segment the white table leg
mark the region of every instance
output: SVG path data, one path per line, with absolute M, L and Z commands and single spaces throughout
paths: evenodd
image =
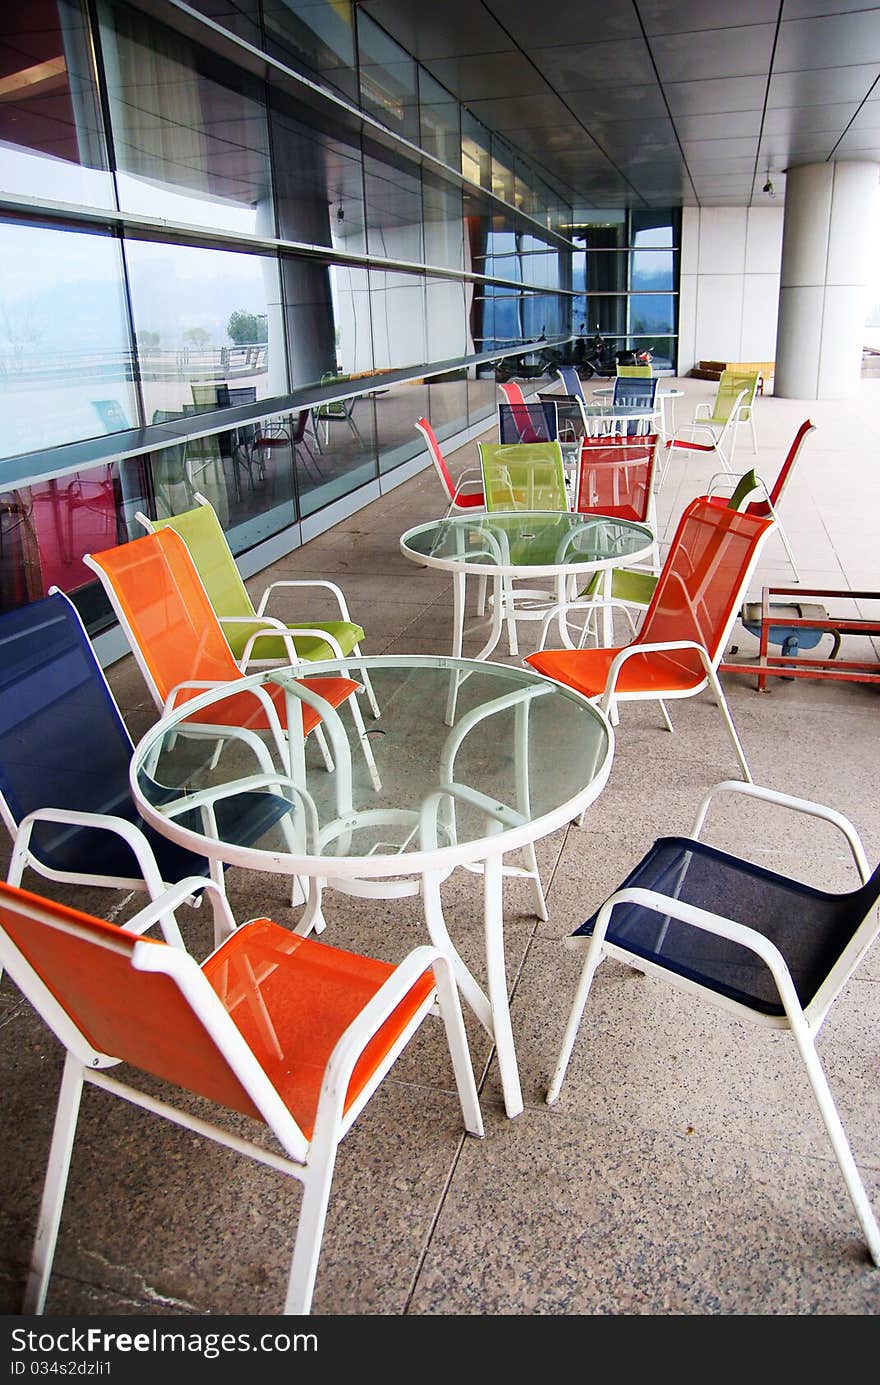
M 506 1113 L 510 1119 L 521 1113 L 523 1103 L 509 1010 L 503 936 L 502 859 L 501 854 L 494 854 L 486 859 L 484 866 L 484 924 L 488 989 L 495 1043 Z

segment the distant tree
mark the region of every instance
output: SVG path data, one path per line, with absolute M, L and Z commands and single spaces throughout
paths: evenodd
M 184 341 L 187 345 L 197 349 L 203 349 L 209 346 L 211 340 L 209 332 L 201 327 L 192 327 L 185 330 L 182 335 Z
M 237 345 L 248 345 L 268 342 L 268 325 L 266 315 L 260 315 L 240 308 L 231 314 L 227 324 L 227 333 L 232 342 Z
M 137 333 L 137 338 L 138 344 L 144 352 L 150 352 L 158 350 L 160 342 L 160 332 L 144 330 Z

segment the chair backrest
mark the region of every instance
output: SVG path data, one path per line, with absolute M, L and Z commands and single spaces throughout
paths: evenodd
M 416 422 L 415 426 L 423 435 L 436 471 L 441 481 L 448 500 L 452 501 L 455 494 L 455 486 L 452 476 L 446 463 L 431 425 L 427 419 L 421 418 Z
M 599 513 L 644 522 L 649 515 L 659 434 L 653 433 L 629 437 L 622 435 L 586 437 L 581 441 L 575 509 L 580 513 Z
M 557 436 L 557 425 L 556 404 L 546 401 L 536 403 L 502 403 L 498 405 L 499 419 L 499 442 L 504 443 L 530 443 L 555 440 Z
M 683 512 L 661 571 L 654 594 L 633 642 L 639 644 L 688 639 L 703 645 L 714 667 L 721 657 L 766 536 L 774 527 L 773 521 L 712 503 L 708 497 L 697 497 Z M 696 674 L 702 671 L 702 664 L 695 652 L 677 651 L 667 657 Z
M 561 448 L 557 441 L 527 444 L 479 444 L 486 510 L 540 510 L 567 511 L 568 504 Z
M 149 521 L 150 528 L 156 532 L 170 528 L 179 534 L 185 542 L 214 611 L 225 617 L 255 617 L 256 613 L 215 510 L 207 500 L 199 496 L 199 502 L 194 508 L 166 518 Z
M 184 540 L 173 528 L 166 528 L 101 553 L 84 555 L 83 562 L 98 574 L 156 703 L 160 710 L 171 691 L 179 684 L 196 680 L 213 683 L 240 680 L 242 675 Z
M 117 1059 L 224 1106 L 260 1120 L 267 1119 L 260 1107 L 280 1099 L 193 956 L 162 941 L 137 935 L 115 925 L 0 882 L 0 941 L 4 963 L 14 980 L 61 1042 L 88 1065 L 106 1066 L 101 1057 Z
M 721 373 L 710 421 L 717 424 L 726 423 L 745 389 L 746 394 L 741 403 L 740 421 L 749 421 L 760 377 L 760 372 L 742 372 L 731 370 L 726 370 Z
M 770 490 L 770 502 L 775 508 L 790 478 L 793 468 L 810 433 L 815 430 L 815 426 L 808 418 L 801 425 L 792 443 L 785 459 Z M 771 514 L 770 508 L 765 501 L 756 501 L 749 505 L 749 513 L 767 516 Z
M 572 366 L 563 366 L 558 368 L 557 373 L 567 394 L 572 395 L 586 402 L 581 381 L 576 369 Z
M 651 376 L 630 376 L 618 375 L 614 382 L 613 405 L 654 408 L 656 392 L 659 380 Z
M 642 378 L 650 378 L 653 374 L 653 370 L 650 364 L 643 365 L 617 365 L 615 374 L 619 377 Z
M 44 807 L 108 814 L 130 815 L 129 766 L 134 746 L 75 607 L 63 593 L 54 589 L 49 596 L 0 615 L 0 811 L 11 833 L 28 813 Z M 38 822 L 31 837 L 31 849 L 51 870 L 82 870 L 83 840 L 68 826 Z
M 499 382 L 499 387 L 504 395 L 506 402 L 512 405 L 518 404 L 523 405 L 526 403 L 521 386 L 516 382 Z

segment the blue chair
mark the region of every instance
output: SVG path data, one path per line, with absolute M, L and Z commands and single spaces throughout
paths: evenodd
M 169 886 L 192 876 L 213 877 L 221 889 L 213 892 L 215 939 L 220 942 L 234 927 L 223 892 L 223 867 L 166 839 L 141 818 L 129 789 L 129 772 L 133 743 L 75 607 L 63 593 L 53 588 L 48 597 L 0 615 L 0 815 L 14 840 L 7 880 L 19 886 L 26 868 L 57 882 L 122 889 L 142 889 L 155 901 Z M 233 821 L 244 845 L 254 842 L 264 830 L 288 819 L 292 804 L 278 793 L 254 790 L 219 797 L 212 805 L 225 834 Z M 148 791 L 157 800 L 177 795 L 178 791 L 149 780 Z
M 567 941 L 586 956 L 547 1099 L 550 1104 L 558 1097 L 596 969 L 606 955 L 669 983 L 686 994 L 699 994 L 744 1022 L 792 1033 L 874 1264 L 880 1264 L 880 1232 L 816 1050 L 815 1039 L 835 1000 L 880 932 L 880 865 L 871 875 L 863 848 L 853 825 L 835 810 L 749 783 L 724 780 L 703 797 L 690 837 L 661 837 L 602 906 Z M 828 822 L 842 832 L 861 880 L 857 888 L 838 894 L 812 886 L 714 848 L 698 839 L 712 798 L 722 789 Z
M 557 373 L 563 385 L 566 394 L 579 399 L 585 406 L 587 402 L 583 389 L 582 383 L 576 369 L 572 366 L 563 366 L 557 369 Z
M 499 440 L 501 444 L 531 443 L 556 441 L 558 437 L 556 402 L 549 399 L 536 403 L 502 403 L 498 404 L 499 424 Z
M 633 408 L 651 410 L 651 418 L 632 420 L 619 431 L 631 434 L 639 432 L 649 433 L 662 430 L 662 421 L 656 397 L 659 380 L 655 377 L 617 376 L 614 385 L 612 407 Z

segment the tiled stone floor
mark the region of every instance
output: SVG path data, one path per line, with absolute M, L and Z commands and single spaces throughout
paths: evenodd
M 571 825 L 538 845 L 551 918 L 537 924 L 520 883 L 505 885 L 507 959 L 513 1021 L 526 1107 L 512 1122 L 504 1114 L 494 1057 L 484 1033 L 468 1021 L 486 1128 L 483 1141 L 462 1138 L 442 1037 L 428 1025 L 341 1147 L 315 1294 L 314 1314 L 451 1315 L 874 1315 L 880 1305 L 880 1272 L 870 1267 L 852 1209 L 788 1036 L 748 1031 L 721 1012 L 608 962 L 598 975 L 561 1096 L 552 1109 L 543 1102 L 580 964 L 561 943 L 661 833 L 685 830 L 705 789 L 738 771 L 718 711 L 704 695 L 672 706 L 674 736 L 650 703 L 624 708 L 610 781 L 581 827 Z M 85 1097 L 47 1311 L 53 1314 L 276 1314 L 280 1308 L 299 1195 L 297 1184 L 90 1091 Z M 848 404 L 758 399 L 758 470 L 772 479 L 800 422 L 816 422 L 781 511 L 807 586 L 877 590 L 880 487 L 874 424 L 880 381 L 864 380 L 861 399 Z M 749 678 L 724 676 L 730 705 L 757 782 L 836 805 L 856 823 L 872 861 L 880 859 L 876 686 L 774 679 L 760 695 Z M 364 653 L 446 651 L 451 638 L 451 589 L 446 575 L 417 568 L 398 552 L 401 531 L 442 511 L 440 484 L 430 469 L 251 580 L 256 592 L 273 576 L 325 576 L 340 583 L 365 631 Z M 0 987 L 3 1111 L 0 1169 L 0 1306 L 18 1314 L 61 1070 L 58 1048 L 6 977 Z M 874 1207 L 880 1205 L 880 956 L 875 949 L 829 1017 L 818 1046 Z M 838 840 L 811 825 L 731 804 L 710 820 L 710 839 L 838 889 L 852 879 Z M 374 902 L 331 896 L 326 940 L 395 959 L 424 938 L 417 900 Z M 467 960 L 479 971 L 482 925 L 478 879 L 457 873 L 442 887 L 447 918 Z M 230 894 L 237 917 L 286 916 L 286 882 L 249 872 L 229 872 Z M 684 504 L 703 489 L 713 467 L 675 460 L 659 500 L 661 533 L 667 540 Z M 108 672 L 135 738 L 153 721 L 152 706 L 130 657 Z M 772 536 L 753 587 L 792 580 L 782 545 Z M 714 387 L 687 379 L 676 412 L 681 423 Z M 130 905 L 103 892 L 82 891 L 76 902 L 98 912 Z M 472 443 L 451 456 L 454 470 L 475 460 Z M 734 641 L 748 655 L 758 643 L 739 626 Z M 747 439 L 736 453 L 741 470 L 753 460 Z

